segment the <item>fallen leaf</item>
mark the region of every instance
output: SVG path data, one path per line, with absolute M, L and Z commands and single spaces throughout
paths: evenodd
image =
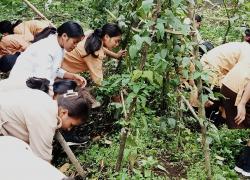
M 70 167 L 70 164 L 69 163 L 65 163 L 64 165 L 59 168 L 59 169 L 62 173 L 66 173 Z
M 112 144 L 112 141 L 108 140 L 105 140 L 104 143 L 110 145 Z
M 92 139 L 94 142 L 95 142 L 100 140 L 101 138 L 101 136 L 97 136 Z

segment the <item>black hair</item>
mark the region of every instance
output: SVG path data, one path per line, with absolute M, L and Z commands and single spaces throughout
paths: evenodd
M 200 15 L 196 14 L 195 16 L 195 20 L 198 22 L 201 22 L 202 21 L 202 17 Z
M 82 27 L 77 23 L 73 21 L 67 21 L 57 28 L 57 30 L 58 36 L 62 36 L 63 33 L 66 33 L 68 37 L 72 38 L 76 38 L 84 36 L 84 33 Z
M 248 36 L 250 36 L 250 29 L 248 27 L 245 31 L 245 35 Z
M 31 88 L 32 89 L 37 89 L 42 91 L 46 93 L 50 92 L 49 91 L 49 87 L 50 81 L 48 79 L 44 78 L 30 77 L 32 78 L 29 78 L 26 82 L 27 87 Z
M 77 83 L 75 81 L 71 80 L 57 80 L 59 81 L 55 81 L 53 85 L 53 90 L 54 94 L 60 94 L 58 95 L 62 94 L 67 93 L 68 90 L 73 90 L 74 92 L 77 86 Z
M 10 21 L 7 20 L 3 20 L 5 21 L 1 21 L 0 24 L 0 33 L 3 34 L 5 33 L 14 34 L 14 28 L 22 22 L 21 20 L 17 20 L 13 25 Z
M 213 44 L 210 42 L 208 41 L 204 41 L 206 42 L 203 42 L 199 48 L 200 55 L 202 56 L 207 52 L 214 48 Z M 200 47 L 203 46 L 204 46 L 204 47 Z M 205 49 L 203 48 L 205 47 Z
M 97 57 L 95 54 L 95 52 L 99 50 L 101 48 L 102 44 L 102 39 L 106 34 L 111 37 L 121 36 L 122 32 L 118 25 L 116 24 L 107 23 L 100 29 L 95 29 L 93 33 L 86 39 L 85 48 L 87 55 L 91 54 L 92 56 Z
M 67 95 L 67 93 L 62 95 L 59 95 L 57 99 L 58 105 L 60 107 L 62 107 L 68 110 L 68 115 L 71 117 L 75 118 L 79 118 L 84 122 L 88 119 L 92 103 L 90 99 L 92 97 L 91 95 L 86 89 L 82 88 L 77 91 L 77 94 L 73 95 Z
M 34 40 L 30 42 L 32 43 L 36 42 L 47 37 L 51 34 L 56 34 L 57 30 L 56 28 L 52 27 L 48 27 L 44 28 L 40 33 L 38 33 L 34 36 Z

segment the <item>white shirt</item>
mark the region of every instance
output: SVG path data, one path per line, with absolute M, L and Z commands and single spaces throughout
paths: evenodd
M 35 43 L 31 45 L 18 57 L 14 66 L 10 73 L 9 77 L 10 79 L 14 79 L 17 81 L 22 81 L 26 82 L 26 80 L 30 77 L 34 77 L 45 78 L 49 80 L 51 85 L 52 85 L 56 77 L 63 78 L 65 72 L 64 70 L 60 68 L 62 60 L 63 60 L 64 53 L 64 49 L 60 46 L 57 39 L 57 35 L 50 35 L 50 36 Z
M 67 177 L 66 176 L 50 164 L 36 156 L 31 150 L 29 146 L 24 142 L 14 137 L 8 136 L 0 136 L 0 150 L 1 148 L 0 157 L 0 168 L 1 172 L 0 175 L 0 179 L 5 180 L 60 180 Z

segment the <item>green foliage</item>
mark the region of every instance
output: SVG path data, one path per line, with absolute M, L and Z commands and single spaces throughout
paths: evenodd
M 185 174 L 173 178 L 205 179 L 204 160 L 198 122 L 186 112 L 186 108 L 179 100 L 179 92 L 182 79 L 207 79 L 207 73 L 202 71 L 201 64 L 197 61 L 195 65 L 197 70 L 195 73 L 191 74 L 189 69 L 194 42 L 190 40 L 190 26 L 183 23 L 188 9 L 186 1 L 180 0 L 155 1 L 151 0 L 77 0 L 73 1 L 59 0 L 54 0 L 46 7 L 46 1 L 30 0 L 36 7 L 57 25 L 69 19 L 75 20 L 81 23 L 85 29 L 100 27 L 107 22 L 117 21 L 124 31 L 122 47 L 128 49 L 128 56 L 122 60 L 122 72 L 118 74 L 114 73 L 114 67 L 108 63 L 104 64 L 106 70 L 103 83 L 101 87 L 96 88 L 97 100 L 105 103 L 107 111 L 102 114 L 113 112 L 118 113 L 118 119 L 117 123 L 130 129 L 125 149 L 122 170 L 118 173 L 114 171 L 119 145 L 118 132 L 111 136 L 107 135 L 101 141 L 92 143 L 90 147 L 83 152 L 78 152 L 78 157 L 90 173 L 89 178 L 98 179 L 165 179 L 174 177 L 168 170 L 170 164 L 181 163 Z M 244 130 L 232 131 L 225 128 L 218 130 L 209 124 L 208 139 L 211 148 L 212 160 L 212 171 L 214 179 L 228 179 L 237 178 L 237 174 L 231 170 L 234 166 L 234 157 L 243 146 L 240 142 L 249 137 L 249 132 Z M 202 22 L 201 33 L 204 39 L 212 41 L 216 46 L 222 43 L 228 21 L 216 20 L 210 17 L 226 17 L 225 8 L 210 9 L 202 7 L 201 10 L 204 17 Z M 1 19 L 30 19 L 37 16 L 25 4 L 18 0 L 9 1 L 5 0 L 0 2 L 2 9 L 0 13 Z M 232 25 L 227 41 L 240 40 L 242 30 L 240 25 L 248 23 L 249 11 L 250 6 L 249 2 L 241 0 L 235 16 L 231 17 Z M 105 102 L 115 95 L 119 95 L 122 90 L 125 100 L 125 108 L 131 116 L 128 122 L 123 117 L 123 108 L 121 103 L 113 102 L 106 106 Z M 113 143 L 108 145 L 104 140 L 109 140 Z M 157 11 L 157 2 L 161 2 L 159 8 Z M 227 1 L 229 9 L 232 2 Z M 204 95 L 203 99 L 209 98 Z M 161 173 L 157 174 L 158 169 Z M 210 92 L 209 96 L 213 96 Z

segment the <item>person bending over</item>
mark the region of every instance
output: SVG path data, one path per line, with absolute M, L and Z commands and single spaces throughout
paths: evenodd
M 60 68 L 64 53 L 64 50 L 69 51 L 69 52 L 73 50 L 81 39 L 83 35 L 83 31 L 80 25 L 72 21 L 68 21 L 57 28 L 57 34 L 51 35 L 30 45 L 17 59 L 15 64 L 11 71 L 8 79 L 0 81 L 0 91 L 3 91 L 11 89 L 23 88 L 27 87 L 25 83 L 27 79 L 31 77 L 44 78 L 48 79 L 50 82 L 51 87 L 56 77 L 76 80 L 79 84 L 86 85 L 86 80 L 82 77 L 76 74 L 70 73 Z
M 122 33 L 120 29 L 117 24 L 105 24 L 101 29 L 97 29 L 92 32 L 84 37 L 84 38 L 77 46 L 74 50 L 70 52 L 66 52 L 62 64 L 62 69 L 72 73 L 78 73 L 88 71 L 90 74 L 92 80 L 98 85 L 100 85 L 103 79 L 103 68 L 102 70 L 103 59 L 105 58 L 105 54 L 108 53 L 108 55 L 118 58 L 124 56 L 126 51 L 122 50 L 119 51 L 118 54 L 113 53 L 111 50 L 119 45 L 121 38 Z
M 5 20 L 0 22 L 0 33 L 3 34 L 18 34 L 23 36 L 24 40 L 29 42 L 30 41 L 34 40 L 34 36 L 39 33 L 44 29 L 47 27 L 53 27 L 52 23 L 48 21 L 42 20 L 35 20 L 23 21 L 19 20 L 17 21 L 13 24 L 9 21 L 7 20 Z
M 0 134 L 4 135 L 13 136 L 29 144 L 33 152 L 39 157 L 47 161 L 51 161 L 52 157 L 52 144 L 53 138 L 57 129 L 69 130 L 73 127 L 86 122 L 88 117 L 91 106 L 91 102 L 88 97 L 90 96 L 87 91 L 83 89 L 79 89 L 77 92 L 65 93 L 57 97 L 57 100 L 53 100 L 48 94 L 40 90 L 32 89 L 27 88 L 27 89 L 12 90 L 12 91 L 0 93 L 0 116 Z

